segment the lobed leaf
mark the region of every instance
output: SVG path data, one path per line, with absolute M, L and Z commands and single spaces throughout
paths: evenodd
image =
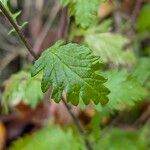
M 51 85 L 52 89 L 52 98 L 56 101 L 54 102 L 58 102 L 61 100 L 62 92 L 65 91 L 66 93 L 67 100 L 76 106 L 79 102 L 79 100 L 83 100 L 85 104 L 88 104 L 92 99 L 97 105 L 100 101 L 101 104 L 106 104 L 108 101 L 107 95 L 110 91 L 102 84 L 106 82 L 106 80 L 103 76 L 95 72 L 100 69 L 102 64 L 99 61 L 99 57 L 93 55 L 91 50 L 87 47 L 72 43 L 65 45 L 64 45 L 62 41 L 59 41 L 51 47 L 44 51 L 40 58 L 36 61 L 32 70 L 31 76 L 33 77 L 41 71 L 43 71 L 43 75 L 42 79 L 41 86 L 43 92 L 46 92 Z
M 76 23 L 77 25 L 81 25 L 81 27 L 86 28 L 92 25 L 96 22 L 97 18 L 97 14 L 98 8 L 99 0 L 74 0 L 75 17 Z
M 104 109 L 115 110 L 120 110 L 126 106 L 134 106 L 136 102 L 143 100 L 148 94 L 146 89 L 139 84 L 136 80 L 137 79 L 130 76 L 129 75 L 126 70 L 120 70 L 122 71 L 114 70 L 113 70 L 111 71 L 106 72 L 106 76 L 108 79 L 108 80 L 105 84 L 106 87 L 110 89 L 111 92 L 108 97 L 110 101 L 107 104 L 104 108 Z M 96 108 L 96 109 L 101 111 L 103 108 L 99 105 L 94 107 Z

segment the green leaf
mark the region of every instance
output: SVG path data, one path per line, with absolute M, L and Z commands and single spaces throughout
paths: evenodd
M 80 27 L 86 28 L 94 24 L 95 22 L 96 24 L 97 19 L 97 15 L 99 0 L 73 0 L 73 5 L 75 5 L 71 7 L 74 7 L 75 14 L 75 18 L 76 24 L 82 26 Z
M 33 108 L 34 108 L 41 102 L 43 98 L 43 94 L 40 87 L 40 77 L 38 76 L 34 78 L 32 78 L 30 77 L 30 73 L 23 71 L 20 72 L 16 74 L 11 76 L 10 79 L 7 80 L 5 84 L 5 89 L 2 100 L 3 105 L 8 106 L 15 106 L 21 102 L 25 102 L 24 103 L 29 105 Z
M 88 32 L 85 36 L 85 41 L 88 45 L 94 52 L 96 55 L 100 56 L 105 63 L 109 62 L 112 63 L 117 66 L 120 65 L 122 65 L 131 64 L 135 62 L 135 58 L 134 54 L 130 51 L 123 51 L 123 46 L 128 43 L 128 40 L 120 35 L 111 33 L 104 33 L 92 32 Z
M 109 94 L 110 102 L 108 103 L 109 107 L 110 107 L 118 109 L 119 107 L 119 105 L 124 104 L 129 106 L 133 106 L 135 103 L 136 102 L 144 99 L 147 95 L 147 93 L 145 89 L 132 79 L 128 78 L 128 75 L 126 71 L 125 70 L 123 71 L 119 71 L 121 72 L 115 71 L 110 72 L 107 74 L 108 80 L 107 84 L 106 82 L 106 87 L 108 87 L 111 91 L 110 96 Z
M 126 106 L 134 106 L 136 102 L 143 100 L 147 95 L 148 94 L 145 88 L 141 86 L 138 82 L 136 82 L 134 78 L 131 78 L 127 72 L 128 71 L 122 70 L 123 71 L 111 70 L 113 71 L 106 72 L 106 76 L 108 79 L 108 80 L 105 84 L 106 87 L 109 88 L 111 92 L 108 97 L 109 97 L 109 101 L 110 100 L 104 108 L 104 109 L 115 110 L 120 110 Z M 94 107 L 97 108 L 95 109 L 102 111 L 103 108 L 99 105 Z
M 83 28 L 87 28 L 93 25 L 97 22 L 98 18 L 97 14 L 98 10 L 98 6 L 100 2 L 100 0 L 73 0 L 69 1 L 71 0 L 60 0 L 60 1 L 63 7 L 64 6 L 65 6 L 69 4 L 69 11 L 71 16 L 75 16 L 75 20 L 76 24 L 82 27 Z
M 145 4 L 147 5 L 144 5 L 140 12 L 137 22 L 137 30 L 140 32 L 150 31 L 150 21 L 149 17 L 150 11 L 150 4 Z
M 96 73 L 95 71 L 99 70 L 102 64 L 99 61 L 99 57 L 94 56 L 89 48 L 72 43 L 65 45 L 64 46 L 62 41 L 59 41 L 51 47 L 47 49 L 35 63 L 31 73 L 32 77 L 39 73 L 42 69 L 43 71 L 43 76 L 41 84 L 42 92 L 46 92 L 51 85 L 52 89 L 52 98 L 56 101 L 54 102 L 59 102 L 61 99 L 61 97 L 63 90 L 66 92 L 66 96 L 68 101 L 75 105 L 79 104 L 79 100 L 83 100 L 85 104 L 88 104 L 92 99 L 97 105 L 100 101 L 101 104 L 106 104 L 108 101 L 107 95 L 110 91 L 102 84 L 107 81 L 106 80 L 102 75 Z
M 34 134 L 25 136 L 26 137 L 21 138 L 13 143 L 9 150 L 34 150 L 32 149 L 41 150 L 78 150 L 83 149 L 81 150 L 86 150 L 83 140 L 78 136 L 73 135 L 73 133 L 71 129 L 69 129 L 66 131 L 64 131 L 60 128 L 55 125 L 56 126 L 52 126 L 46 127 L 44 128 L 39 131 L 35 132 Z

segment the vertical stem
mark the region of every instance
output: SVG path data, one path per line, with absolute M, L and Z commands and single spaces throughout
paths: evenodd
M 69 113 L 71 116 L 76 127 L 80 133 L 81 134 L 85 134 L 85 132 L 83 128 L 77 118 L 73 113 L 71 109 L 71 106 L 67 104 L 67 103 L 64 97 L 62 97 L 62 100 Z
M 84 129 L 80 123 L 80 122 L 76 116 L 74 114 L 71 109 L 71 105 L 70 107 L 69 104 L 67 104 L 65 99 L 62 95 L 62 100 L 64 104 L 70 115 L 71 116 L 74 123 L 79 132 L 83 137 L 87 148 L 87 150 L 93 150 L 92 146 L 88 138 L 87 137 L 86 133 Z
M 5 7 L 0 0 L 0 9 L 4 15 L 8 20 L 15 30 L 19 36 L 22 41 L 29 52 L 33 57 L 36 61 L 38 58 L 34 52 L 32 48 L 32 47 L 23 34 L 20 30 L 18 26 L 9 13 Z M 62 98 L 62 100 L 68 112 L 72 118 L 73 121 L 79 133 L 84 136 L 84 139 L 88 150 L 92 150 L 93 149 L 90 142 L 89 141 L 86 136 L 86 132 L 85 131 L 82 127 L 79 120 L 78 119 L 74 114 L 71 109 L 69 105 L 66 102 L 64 98 Z

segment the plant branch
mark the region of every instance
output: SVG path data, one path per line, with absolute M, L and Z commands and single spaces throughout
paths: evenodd
M 9 13 L 5 7 L 2 3 L 1 1 L 0 3 L 0 9 L 4 15 L 9 21 L 10 23 L 13 27 L 17 33 L 24 44 L 26 48 L 27 48 L 29 52 L 34 58 L 35 59 L 37 59 L 37 57 L 32 49 L 32 47 L 25 37 L 22 33 L 18 26 Z
M 83 137 L 86 144 L 88 150 L 93 150 L 92 146 L 86 135 L 86 133 L 84 129 L 80 123 L 78 119 L 74 114 L 71 109 L 71 106 L 68 104 L 67 104 L 65 99 L 63 95 L 62 97 L 62 101 L 64 104 L 69 113 L 72 118 L 75 125 L 79 132 Z
M 33 57 L 36 61 L 38 58 L 34 52 L 32 48 L 32 47 L 23 34 L 20 30 L 18 26 L 9 13 L 2 3 L 1 1 L 0 4 L 0 9 L 3 13 L 5 17 L 9 20 L 10 23 L 13 27 L 19 36 L 22 41 L 29 52 Z M 84 139 L 88 150 L 92 150 L 92 148 L 91 144 L 88 139 L 87 139 L 85 130 L 82 127 L 78 119 L 74 114 L 71 109 L 71 108 L 66 102 L 64 97 L 62 97 L 62 102 L 63 100 L 64 105 L 66 108 L 68 112 L 72 118 L 73 121 L 76 127 L 80 134 L 84 136 Z
M 76 117 L 73 113 L 71 109 L 71 106 L 67 104 L 67 103 L 64 97 L 62 95 L 62 100 L 64 104 L 72 118 L 74 122 L 76 127 L 80 133 L 81 134 L 85 134 L 85 132 L 80 123 Z

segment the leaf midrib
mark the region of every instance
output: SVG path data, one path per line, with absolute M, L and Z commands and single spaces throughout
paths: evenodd
M 51 51 L 52 54 L 58 59 L 68 68 L 69 68 L 69 70 L 75 74 L 77 74 L 75 75 L 79 77 L 78 78 L 82 81 L 83 80 L 83 82 L 89 86 L 89 88 L 90 86 L 92 90 L 93 88 L 93 91 L 99 94 L 99 90 L 98 92 L 97 90 L 92 87 L 94 86 L 92 86 L 84 80 L 84 78 L 81 78 L 80 75 L 73 71 L 72 70 L 67 64 L 63 61 L 62 60 L 57 54 Z M 102 91 L 102 93 L 103 93 L 103 92 Z

